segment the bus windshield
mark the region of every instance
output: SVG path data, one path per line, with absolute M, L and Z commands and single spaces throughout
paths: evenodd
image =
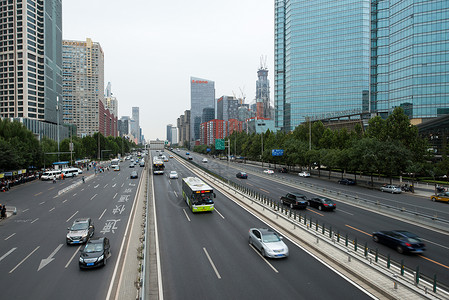
M 212 204 L 214 203 L 212 199 L 213 197 L 213 193 L 209 192 L 211 193 L 195 194 L 194 194 L 192 198 L 193 198 L 192 201 L 194 205 L 205 205 Z

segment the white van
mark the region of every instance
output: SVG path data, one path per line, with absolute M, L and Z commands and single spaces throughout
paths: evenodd
M 79 169 L 77 168 L 66 168 L 68 169 L 63 169 L 62 172 L 64 175 L 64 177 L 76 177 L 79 173 Z
M 54 178 L 56 179 L 60 179 L 61 173 L 61 171 L 59 170 L 55 170 L 51 171 L 47 171 L 42 174 L 41 179 L 42 180 L 53 180 Z

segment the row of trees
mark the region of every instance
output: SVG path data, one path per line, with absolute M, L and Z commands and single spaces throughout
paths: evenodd
M 270 131 L 262 134 L 248 134 L 244 132 L 235 132 L 229 136 L 230 144 L 230 152 L 237 156 L 243 156 L 249 159 L 292 166 L 300 166 L 306 168 L 325 166 L 327 170 L 339 170 L 345 172 L 371 174 L 382 174 L 391 177 L 406 173 L 432 177 L 444 175 L 449 175 L 449 160 L 446 155 L 436 164 L 432 163 L 433 158 L 428 151 L 427 141 L 419 136 L 417 127 L 411 125 L 408 116 L 404 114 L 402 108 L 396 108 L 386 120 L 378 116 L 371 119 L 365 132 L 359 124 L 352 132 L 346 129 L 334 130 L 325 127 L 322 122 L 305 123 L 297 127 L 290 133 L 279 131 L 275 133 Z M 195 147 L 194 151 L 206 153 L 208 147 L 211 154 L 219 155 L 224 152 L 215 150 L 214 145 L 202 145 Z M 273 157 L 271 149 L 284 149 L 284 155 L 280 157 Z
M 60 142 L 59 149 L 60 154 L 49 154 L 58 152 L 58 146 L 57 142 L 46 137 L 43 137 L 40 142 L 37 137 L 21 123 L 7 119 L 0 119 L 0 172 L 21 169 L 39 168 L 51 166 L 53 162 L 59 161 L 73 161 L 77 159 L 96 159 L 100 156 L 103 160 L 130 152 L 132 148 L 136 148 L 137 145 L 125 138 L 117 137 L 105 137 L 100 133 L 96 133 L 92 136 L 87 136 L 82 138 L 76 137 L 69 139 L 65 139 Z M 70 154 L 70 142 L 74 144 L 72 154 Z

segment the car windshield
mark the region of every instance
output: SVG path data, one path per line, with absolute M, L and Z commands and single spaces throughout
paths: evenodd
M 75 231 L 80 230 L 84 230 L 88 229 L 88 224 L 87 222 L 84 222 L 80 223 L 76 223 L 72 225 L 71 230 Z
M 173 174 L 177 174 L 177 172 L 176 171 L 172 171 L 169 173 Z
M 333 204 L 333 202 L 331 200 L 327 199 L 322 199 L 323 201 L 323 203 L 328 204 Z
M 262 237 L 263 242 L 267 243 L 276 242 L 280 241 L 280 239 L 278 235 L 274 233 L 267 233 L 269 234 L 264 234 Z
M 99 252 L 103 251 L 103 245 L 100 243 L 89 243 L 85 246 L 84 251 L 84 252 L 88 253 Z
M 241 172 L 240 175 L 246 175 L 246 173 L 245 172 Z

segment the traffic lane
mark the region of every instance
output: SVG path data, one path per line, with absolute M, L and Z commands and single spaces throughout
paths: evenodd
M 235 298 L 244 296 L 277 297 L 282 296 L 300 298 L 304 293 L 302 287 L 295 282 L 279 291 L 279 286 L 285 286 L 284 282 L 288 278 L 273 280 L 273 276 L 277 276 L 272 270 L 254 251 L 248 244 L 248 231 L 251 226 L 266 226 L 256 219 L 248 225 L 248 214 L 232 202 L 223 200 L 224 196 L 217 192 L 216 206 L 223 216 L 230 215 L 234 217 L 223 219 L 217 212 L 205 214 L 192 214 L 183 200 L 176 199 L 175 205 L 168 204 L 174 201 L 172 193 L 164 193 L 164 184 L 155 176 L 155 187 L 162 189 L 156 192 L 158 207 L 158 220 L 170 220 L 161 225 L 159 221 L 161 245 L 161 252 L 163 257 L 164 285 L 165 296 L 170 298 L 194 297 L 210 297 L 210 295 L 223 295 L 223 299 L 231 297 Z M 195 278 L 200 278 L 202 288 L 199 292 L 196 286 L 191 286 L 188 281 L 181 279 L 192 275 L 181 275 L 180 270 L 195 270 Z M 165 260 L 178 267 L 174 272 L 171 268 L 164 269 Z M 182 252 L 177 255 L 169 255 L 170 251 L 181 248 L 182 244 Z M 257 283 L 247 282 L 249 278 L 258 278 Z M 225 212 L 227 204 L 233 207 L 229 213 Z M 339 288 L 348 283 L 345 281 L 337 283 Z M 261 279 L 261 274 L 267 274 L 265 281 Z M 214 261 L 217 271 L 211 265 L 210 260 Z M 185 208 L 174 209 L 182 203 Z M 205 290 L 203 286 L 211 286 L 211 290 Z M 292 271 L 295 275 L 298 269 L 293 267 Z M 241 286 L 246 288 L 236 290 L 236 286 Z M 170 207 L 164 211 L 160 206 Z M 187 216 L 183 213 L 179 210 L 187 211 Z M 203 280 L 211 280 L 210 284 Z M 167 200 L 162 196 L 167 194 Z M 312 296 L 318 296 L 315 291 Z M 310 281 L 306 284 L 310 288 Z M 321 298 L 328 297 L 328 293 Z M 183 281 L 187 284 L 181 286 Z M 352 290 L 350 295 L 355 295 Z M 237 225 L 241 222 L 245 225 Z M 173 287 L 170 283 L 176 283 Z M 175 236 L 178 238 L 168 239 Z M 301 264 L 299 260 L 295 263 Z M 179 290 L 179 295 L 175 292 Z M 218 281 L 214 282 L 215 277 Z M 290 248 L 294 248 L 291 244 Z
M 48 242 L 49 238 L 46 238 L 45 245 L 50 245 L 50 249 L 44 249 L 45 247 L 41 245 L 37 247 L 39 247 L 28 259 L 15 270 L 11 273 L 15 274 L 19 274 L 17 276 L 26 278 L 26 276 L 20 276 L 19 271 L 26 264 L 34 264 L 34 266 L 28 268 L 30 272 L 24 272 L 32 274 L 39 268 L 40 264 L 39 259 L 32 260 L 31 258 L 38 257 L 46 258 L 60 246 L 55 246 L 57 243 Z M 47 272 L 46 270 L 50 270 L 53 266 L 57 267 L 61 260 L 63 256 L 66 249 L 69 249 L 70 254 L 71 258 L 73 256 L 71 247 L 60 247 L 57 252 L 57 256 L 54 261 L 53 261 L 47 265 L 42 269 L 38 271 L 41 276 Z M 112 253 L 118 253 L 119 244 L 118 240 L 114 245 L 114 240 L 115 239 L 111 238 Z M 65 244 L 65 240 L 66 228 L 62 229 L 63 233 L 59 238 L 59 234 L 55 237 L 58 241 Z M 77 262 L 79 255 L 77 252 L 76 258 L 72 260 L 72 265 L 74 264 L 75 268 L 78 269 Z M 91 284 L 91 282 L 87 281 L 79 284 L 75 284 L 75 286 L 82 286 Z M 70 289 L 74 282 L 70 277 L 67 281 L 70 285 L 66 289 Z M 49 280 L 51 279 L 55 280 L 50 276 L 54 276 L 54 274 L 58 274 L 58 272 L 50 272 Z M 80 204 L 86 198 L 81 198 L 83 199 L 78 199 Z M 54 221 L 50 226 L 51 228 L 55 228 Z M 14 251 L 15 253 L 21 255 L 20 251 Z M 63 258 L 61 263 L 66 264 L 65 260 Z M 27 287 L 31 285 L 33 280 L 29 279 L 30 284 Z M 25 288 L 21 288 L 26 292 L 28 290 Z M 49 217 L 48 222 L 53 221 Z M 27 253 L 26 247 L 19 247 L 26 250 Z M 52 231 L 44 230 L 44 232 L 50 232 Z M 119 230 L 124 230 L 124 225 L 123 227 Z M 24 294 L 25 298 L 29 294 Z M 54 245 L 55 249 L 51 250 Z M 57 270 L 63 269 L 62 267 Z M 115 251 L 114 248 L 118 248 Z M 14 262 L 11 259 L 10 262 Z M 42 299 L 46 299 L 43 296 Z M 95 230 L 98 232 L 99 229 Z M 95 285 L 98 286 L 97 282 Z M 111 263 L 112 261 L 114 259 L 111 259 Z M 104 281 L 107 283 L 109 281 Z M 123 233 L 120 234 L 123 236 Z M 95 294 L 94 292 L 93 290 L 93 294 Z M 76 293 L 73 294 L 76 295 Z M 42 253 L 47 253 L 45 254 Z M 28 274 L 23 274 L 26 275 Z M 19 282 L 21 281 L 16 281 Z

